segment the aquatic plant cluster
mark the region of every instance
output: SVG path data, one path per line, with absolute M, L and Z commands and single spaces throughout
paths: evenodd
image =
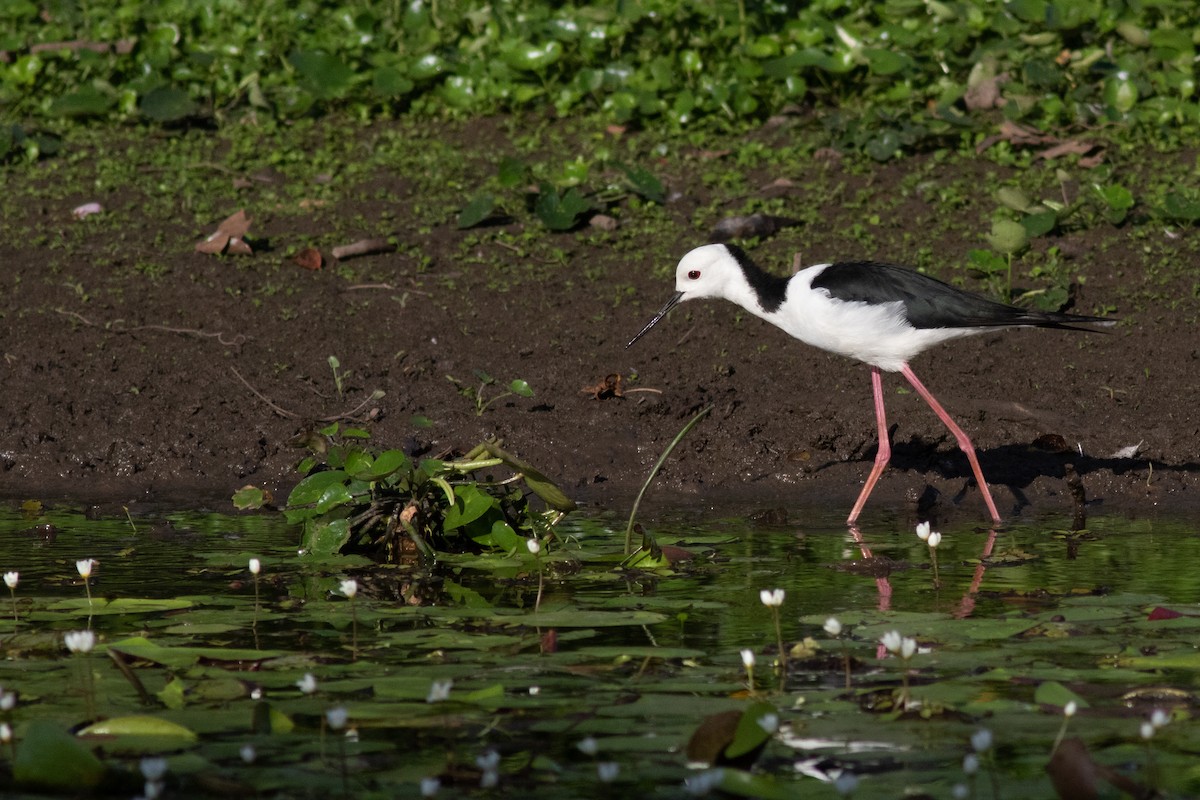
M 7 128 L 0 153 L 49 145 L 40 128 L 64 119 L 118 119 L 170 123 L 191 118 L 292 118 L 337 108 L 362 116 L 403 112 L 466 115 L 551 108 L 558 114 L 599 113 L 620 124 L 652 124 L 678 130 L 700 123 L 720 125 L 759 120 L 792 106 L 814 106 L 833 142 L 879 158 L 976 133 L 975 111 L 1001 109 L 1006 118 L 1046 129 L 1130 122 L 1160 136 L 1183 137 L 1200 122 L 1193 69 L 1196 6 L 1184 0 L 1149 4 L 1100 0 L 882 0 L 848 5 L 838 0 L 808 3 L 660 0 L 623 3 L 550 4 L 542 0 L 394 3 L 266 0 L 249 13 L 235 4 L 174 0 L 158 3 L 59 4 L 48 14 L 30 0 L 15 0 L 0 8 L 0 101 L 13 119 L 36 119 L 35 128 Z
M 1001 602 L 975 614 L 869 609 L 873 599 L 894 598 L 915 609 L 927 593 L 937 608 L 959 590 L 978 603 L 971 531 L 951 531 L 937 546 L 948 556 L 937 588 L 927 565 L 928 545 L 907 531 L 904 545 L 916 568 L 892 575 L 886 596 L 871 579 L 817 568 L 853 540 L 821 528 L 814 562 L 780 564 L 792 538 L 775 536 L 781 550 L 760 550 L 772 531 L 658 533 L 675 550 L 675 568 L 625 569 L 619 530 L 598 522 L 563 528 L 552 550 L 531 539 L 511 552 L 486 555 L 439 553 L 437 570 L 407 565 L 372 566 L 363 558 L 312 554 L 298 558 L 278 515 L 179 519 L 180 530 L 204 527 L 223 534 L 192 539 L 185 554 L 176 539 L 149 540 L 130 531 L 135 519 L 97 520 L 42 510 L 66 532 L 90 531 L 98 556 L 50 565 L 2 519 L 0 541 L 22 569 L 5 571 L 13 614 L 0 616 L 0 792 L 102 791 L 124 796 L 188 795 L 214 783 L 268 796 L 314 787 L 335 797 L 448 796 L 536 791 L 566 798 L 606 786 L 681 797 L 729 792 L 753 798 L 890 797 L 919 786 L 934 797 L 988 797 L 1041 792 L 1082 772 L 1126 788 L 1188 788 L 1194 733 L 1185 693 L 1172 695 L 1155 674 L 1194 665 L 1193 620 L 1158 607 L 1146 618 L 1147 594 L 1068 596 L 1082 572 L 1044 588 L 1063 597 L 1041 609 L 1006 613 Z M 1005 532 L 1015 545 L 990 559 L 1020 571 L 1017 553 L 1053 534 L 1036 525 Z M 138 563 L 171 564 L 183 565 L 174 584 L 145 584 Z M 1140 630 L 1163 652 L 1114 652 L 1114 642 Z M 1105 572 L 1111 554 L 1100 552 L 1093 569 Z M 837 603 L 837 616 L 804 614 Z M 779 578 L 753 588 L 753 573 Z

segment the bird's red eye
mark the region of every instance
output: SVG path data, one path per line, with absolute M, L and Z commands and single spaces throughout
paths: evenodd
M 700 278 L 701 274 L 700 270 L 690 270 L 687 277 L 691 280 L 696 280 Z

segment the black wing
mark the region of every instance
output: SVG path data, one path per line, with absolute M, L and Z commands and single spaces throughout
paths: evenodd
M 903 302 L 907 321 L 917 329 L 942 328 L 1027 326 L 1072 328 L 1082 323 L 1100 323 L 1113 324 L 1114 319 L 1029 310 L 996 302 L 956 288 L 936 279 L 903 267 L 873 262 L 845 262 L 830 265 L 814 278 L 811 285 L 815 289 L 824 289 L 834 298 L 842 301 L 875 304 Z

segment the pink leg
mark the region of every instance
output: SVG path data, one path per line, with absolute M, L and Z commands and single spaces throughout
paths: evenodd
M 874 466 L 847 520 L 847 524 L 853 525 L 861 512 L 867 499 L 882 473 L 889 463 L 891 453 L 887 427 L 882 386 L 881 370 L 873 365 L 871 369 L 875 411 L 878 429 L 878 450 Z
M 915 375 L 906 363 L 900 371 L 933 410 L 954 436 L 960 448 L 968 459 L 988 509 L 995 523 L 999 524 L 1001 520 L 978 462 L 973 445 L 963 430 L 957 425 L 929 391 L 924 386 Z

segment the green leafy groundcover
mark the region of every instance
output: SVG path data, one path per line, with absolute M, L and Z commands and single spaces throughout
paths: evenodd
M 14 120 L 115 119 L 172 123 L 192 117 L 291 118 L 340 106 L 362 113 L 475 114 L 550 107 L 559 114 L 599 112 L 615 122 L 686 128 L 698 121 L 720 124 L 765 118 L 790 107 L 817 107 L 833 140 L 880 157 L 975 128 L 978 112 L 998 109 L 1005 117 L 1049 130 L 1130 121 L 1148 128 L 1195 126 L 1200 117 L 1193 69 L 1198 15 L 1191 0 L 1140 3 L 1117 0 L 885 0 L 850 4 L 837 0 L 808 3 L 665 0 L 562 4 L 535 0 L 377 3 L 372 0 L 268 0 L 252 5 L 191 0 L 70 4 L 12 0 L 0 5 L 0 104 Z M 24 148 L 34 154 L 46 142 L 17 125 L 0 131 L 0 149 Z

